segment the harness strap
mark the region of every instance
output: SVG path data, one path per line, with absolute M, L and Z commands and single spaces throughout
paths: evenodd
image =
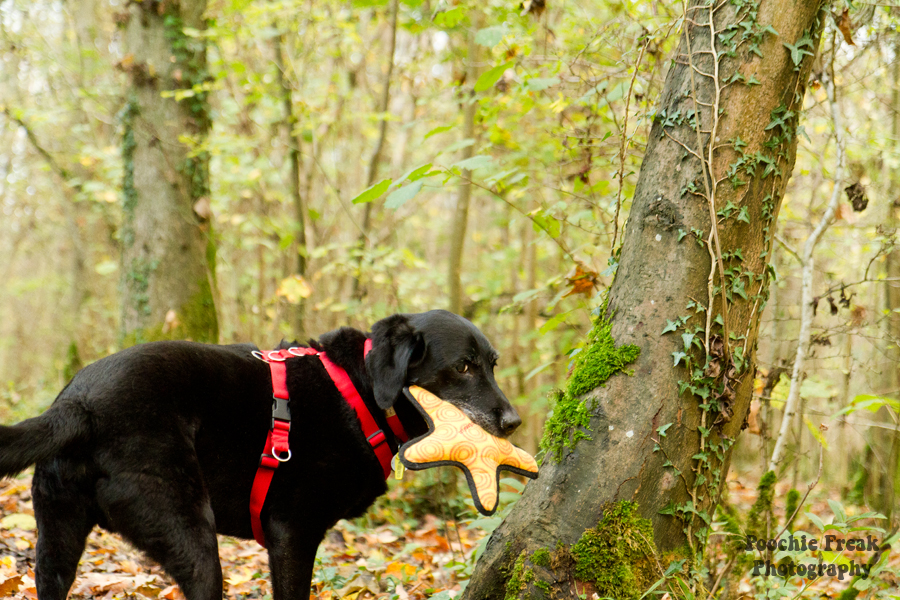
M 251 525 L 254 537 L 261 546 L 266 547 L 260 516 L 274 473 L 280 462 L 285 462 L 291 458 L 289 443 L 290 421 L 289 394 L 287 389 L 285 360 L 290 357 L 317 355 L 341 395 L 356 412 L 363 432 L 381 464 L 386 479 L 390 474 L 393 455 L 384 432 L 379 427 L 344 369 L 331 361 L 324 352 L 319 352 L 313 348 L 295 347 L 289 349 L 264 352 L 254 351 L 253 355 L 269 364 L 272 378 L 273 394 L 272 421 L 258 469 L 252 485 L 250 501 Z M 406 442 L 409 438 L 393 409 L 389 409 L 386 415 L 390 429 L 401 442 Z M 367 338 L 364 349 L 364 357 L 371 349 L 371 340 Z

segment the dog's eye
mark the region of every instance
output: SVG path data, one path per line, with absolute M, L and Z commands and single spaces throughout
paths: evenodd
M 461 374 L 464 374 L 468 372 L 469 368 L 469 364 L 467 363 L 463 363 L 462 365 L 457 367 L 457 371 Z

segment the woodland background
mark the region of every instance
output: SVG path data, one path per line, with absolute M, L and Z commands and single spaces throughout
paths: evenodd
M 615 272 L 617 253 L 655 107 L 680 29 L 683 6 L 673 1 L 498 1 L 475 3 L 421 0 L 286 1 L 208 0 L 208 29 L 183 28 L 186 39 L 206 42 L 207 77 L 168 96 L 185 103 L 201 95 L 208 102 L 211 130 L 206 140 L 185 132 L 180 140 L 194 156 L 209 156 L 209 192 L 194 205 L 215 245 L 215 298 L 219 343 L 251 341 L 263 347 L 349 325 L 364 329 L 387 314 L 450 308 L 474 321 L 500 350 L 498 381 L 526 421 L 513 441 L 537 453 L 550 390 L 561 386 Z M 124 118 L 134 57 L 124 47 L 125 0 L 1 1 L 0 8 L 0 418 L 6 424 L 43 411 L 76 369 L 129 344 L 123 321 Z M 815 478 L 824 494 L 895 516 L 900 446 L 898 423 L 900 315 L 900 254 L 895 252 L 900 173 L 900 11 L 887 3 L 833 2 L 820 56 L 833 57 L 837 102 L 843 115 L 849 186 L 831 226 L 815 248 L 813 344 L 804 372 L 801 417 L 791 432 L 785 478 L 795 488 Z M 771 455 L 798 338 L 800 310 L 799 250 L 819 221 L 834 185 L 835 142 L 825 89 L 814 82 L 806 96 L 797 161 L 778 220 L 772 264 L 777 275 L 763 316 L 757 352 L 757 398 L 733 459 L 733 476 L 754 488 Z M 291 149 L 299 150 L 296 174 L 292 172 Z

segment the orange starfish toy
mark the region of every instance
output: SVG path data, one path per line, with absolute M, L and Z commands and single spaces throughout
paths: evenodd
M 451 465 L 461 469 L 465 473 L 476 508 L 486 516 L 495 513 L 498 503 L 500 470 L 507 470 L 533 479 L 538 477 L 538 467 L 533 457 L 504 439 L 493 436 L 470 420 L 461 410 L 424 389 L 416 386 L 403 389 L 406 395 L 420 411 L 428 424 L 429 432 L 403 445 L 399 452 L 399 457 L 404 466 L 413 470 L 420 470 L 437 466 Z

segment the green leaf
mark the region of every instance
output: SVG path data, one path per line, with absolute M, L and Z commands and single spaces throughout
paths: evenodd
M 385 179 L 380 182 L 375 184 L 368 188 L 351 200 L 352 204 L 360 204 L 370 202 L 380 197 L 390 186 L 392 182 L 392 179 Z
M 804 417 L 804 421 L 809 430 L 818 443 L 826 450 L 828 449 L 828 444 L 826 439 L 822 433 L 819 428 L 814 425 L 809 418 Z
M 827 501 L 831 510 L 835 516 L 835 519 L 840 522 L 843 523 L 847 521 L 847 516 L 844 510 L 842 505 L 838 502 L 832 499 L 828 499 Z
M 674 359 L 674 365 L 672 366 L 677 366 L 681 360 L 685 359 L 687 355 L 686 353 L 682 352 L 673 352 L 672 355 Z
M 678 320 L 673 321 L 667 319 L 667 324 L 661 333 L 662 334 L 672 331 L 676 331 L 678 324 Z
M 543 231 L 548 234 L 551 238 L 556 239 L 561 234 L 561 223 L 555 218 L 546 214 L 538 212 L 532 216 L 533 224 L 533 229 L 537 232 Z
M 816 375 L 812 375 L 805 379 L 801 385 L 800 392 L 801 397 L 805 399 L 814 398 L 831 398 L 838 394 L 832 382 L 822 377 Z
M 396 209 L 400 207 L 420 192 L 425 181 L 419 180 L 393 191 L 386 199 L 385 204 L 385 208 Z
M 475 84 L 474 89 L 475 92 L 482 92 L 487 90 L 494 86 L 506 70 L 514 66 L 515 61 L 512 61 L 496 66 L 481 74 Z
M 432 163 L 428 163 L 411 169 L 401 177 L 396 180 L 401 183 L 407 180 L 411 182 L 417 181 L 417 180 L 427 176 L 429 170 L 432 166 Z
M 822 520 L 818 516 L 813 513 L 809 512 L 804 512 L 805 515 L 820 531 L 825 532 L 825 526 Z
M 845 413 L 852 413 L 858 410 L 864 409 L 874 413 L 884 406 L 887 406 L 896 411 L 900 410 L 900 401 L 890 398 L 877 396 L 866 394 L 862 394 L 854 397 L 850 405 L 833 415 L 832 418 Z
M 607 103 L 611 103 L 623 98 L 626 90 L 626 86 L 624 82 L 620 82 L 606 95 L 605 99 Z
M 568 313 L 564 312 L 554 316 L 550 319 L 541 327 L 539 331 L 543 335 L 555 329 L 566 320 Z
M 481 168 L 485 168 L 493 162 L 493 158 L 491 156 L 483 155 L 477 155 L 450 165 L 453 167 L 473 171 Z
M 481 29 L 476 33 L 475 42 L 480 45 L 491 48 L 499 44 L 506 33 L 506 28 L 503 24 L 498 26 L 492 26 Z
M 525 90 L 529 92 L 535 92 L 542 91 L 548 88 L 559 84 L 561 80 L 557 77 L 552 77 L 548 78 L 536 78 L 530 79 L 524 83 Z
M 433 21 L 436 26 L 444 28 L 453 28 L 466 16 L 462 6 L 457 6 L 452 9 L 437 13 L 434 18 Z
M 456 125 L 448 125 L 444 126 L 440 126 L 433 129 L 426 133 L 423 140 L 427 140 L 429 138 L 433 136 L 453 129 Z
M 525 376 L 524 381 L 528 381 L 536 375 L 543 371 L 550 366 L 554 364 L 555 361 L 549 361 L 533 369 Z
M 666 431 L 671 427 L 672 423 L 668 423 L 668 424 L 661 426 L 657 428 L 657 432 L 661 437 L 665 437 L 666 435 Z

